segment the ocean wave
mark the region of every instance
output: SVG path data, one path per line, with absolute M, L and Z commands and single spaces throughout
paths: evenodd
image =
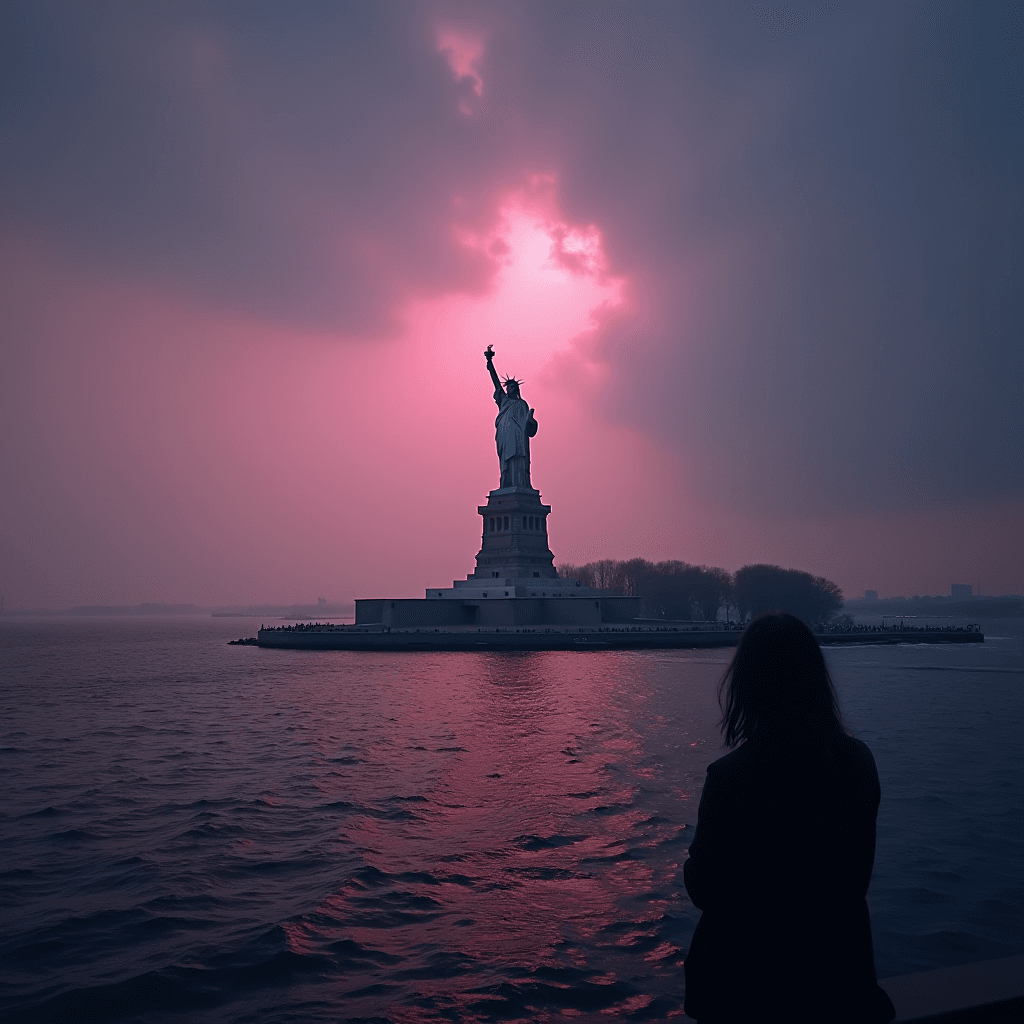
M 517 836 L 514 842 L 524 850 L 542 850 L 570 846 L 583 841 L 590 837 L 586 834 L 563 835 L 557 834 L 545 837 L 531 834 Z

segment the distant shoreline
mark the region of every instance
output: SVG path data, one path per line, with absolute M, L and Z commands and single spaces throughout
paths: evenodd
M 42 608 L 25 608 L 3 609 L 0 613 L 6 617 L 168 617 L 257 618 L 310 618 L 318 616 L 330 618 L 354 618 L 354 604 L 271 605 L 252 607 L 240 610 L 231 610 L 199 607 L 193 604 L 142 603 L 137 605 L 111 606 L 104 605 L 90 606 L 78 606 L 64 609 Z
M 975 597 L 964 599 L 928 596 L 907 598 L 846 599 L 843 611 L 856 615 L 891 616 L 895 615 L 955 618 L 1013 618 L 1024 617 L 1024 598 L 1016 594 L 996 597 Z

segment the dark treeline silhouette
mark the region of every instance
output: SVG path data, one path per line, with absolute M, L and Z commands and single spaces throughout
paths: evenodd
M 557 569 L 562 578 L 578 579 L 583 585 L 625 596 L 639 596 L 642 600 L 641 617 L 680 620 L 715 621 L 722 612 L 728 619 L 734 613 L 740 621 L 768 612 L 786 611 L 811 624 L 828 621 L 843 606 L 843 596 L 839 587 L 829 580 L 796 570 L 761 564 L 745 566 L 732 575 L 724 569 L 672 560 L 655 563 L 638 558 L 626 561 L 602 560 L 580 565 L 564 564 Z
M 753 564 L 739 569 L 733 578 L 734 600 L 742 620 L 771 612 L 788 612 L 811 624 L 827 621 L 843 607 L 843 593 L 835 583 L 823 577 L 817 577 L 805 572 L 763 564 Z

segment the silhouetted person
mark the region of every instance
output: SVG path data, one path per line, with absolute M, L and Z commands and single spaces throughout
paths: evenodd
M 876 768 L 868 747 L 844 731 L 836 693 L 820 648 L 807 626 L 789 614 L 758 617 L 746 630 L 720 686 L 725 744 L 737 748 L 708 767 L 696 830 L 684 868 L 685 885 L 694 905 L 702 911 L 685 963 L 686 1013 L 703 1024 L 744 1024 L 765 1021 L 824 1024 L 865 1024 L 889 1021 L 896 1015 L 890 999 L 877 984 L 866 895 L 874 861 L 876 816 L 881 796 Z

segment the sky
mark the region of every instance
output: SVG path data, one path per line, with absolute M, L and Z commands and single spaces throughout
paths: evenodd
M 476 509 L 498 483 L 493 397 L 482 350 L 493 344 L 497 371 L 518 376 L 540 426 L 532 447 L 533 482 L 553 509 L 548 530 L 556 564 L 641 556 L 723 567 L 767 561 L 829 577 L 849 596 L 947 593 L 954 582 L 992 594 L 1024 592 L 1024 355 L 1024 8 L 1019 4 L 921 4 L 447 3 L 5 3 L 0 15 L 0 584 L 6 608 L 171 601 L 211 605 L 417 595 L 472 572 L 482 524 Z

